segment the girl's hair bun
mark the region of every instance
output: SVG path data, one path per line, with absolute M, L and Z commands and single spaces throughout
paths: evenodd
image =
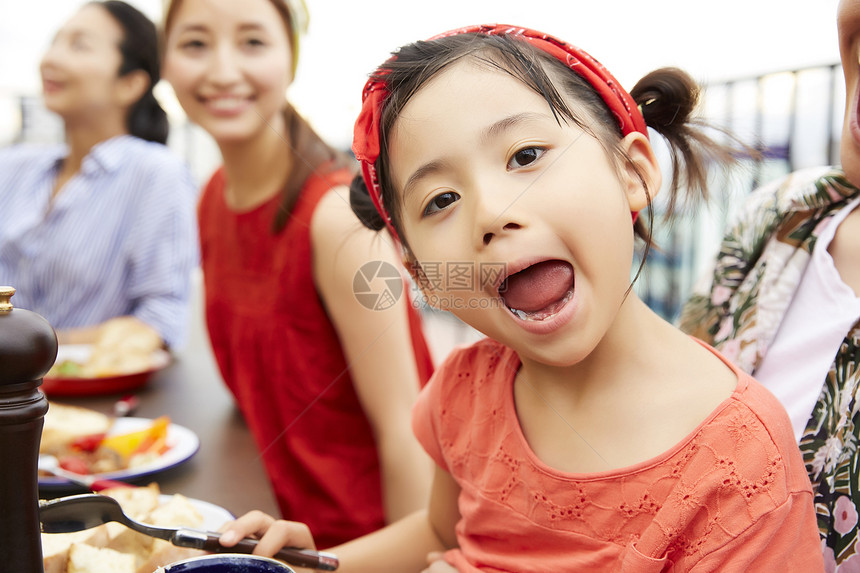
M 699 86 L 689 74 L 677 68 L 662 68 L 648 74 L 638 81 L 630 93 L 639 106 L 647 125 L 662 133 L 666 131 L 671 132 L 673 125 L 682 126 L 688 122 L 698 103 L 700 92 Z

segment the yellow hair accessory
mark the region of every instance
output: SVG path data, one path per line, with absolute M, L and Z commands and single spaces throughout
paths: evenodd
M 309 20 L 309 15 L 307 6 L 304 0 L 283 0 L 289 12 L 291 28 L 290 32 L 291 40 L 293 77 L 296 71 L 299 59 L 300 37 L 307 33 Z

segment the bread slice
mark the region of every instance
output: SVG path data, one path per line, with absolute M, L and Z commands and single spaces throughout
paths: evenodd
M 124 512 L 133 519 L 143 521 L 161 504 L 159 499 L 160 491 L 159 485 L 156 482 L 152 482 L 144 487 L 119 487 L 104 489 L 100 493 L 116 499 L 120 504 Z
M 147 370 L 153 366 L 152 357 L 153 353 L 162 346 L 161 337 L 152 327 L 131 316 L 123 316 L 108 320 L 99 327 L 90 357 L 82 368 L 82 375 L 89 377 L 94 377 L 139 372 Z
M 161 527 L 177 527 L 200 528 L 203 523 L 203 517 L 190 501 L 188 498 L 180 494 L 174 494 L 164 503 L 160 505 L 151 512 L 149 516 L 148 523 Z
M 81 543 L 75 543 L 70 547 L 67 568 L 67 573 L 136 573 L 134 556 L 126 554 L 107 548 L 100 548 Z
M 107 527 L 103 525 L 95 528 L 69 533 L 63 533 L 41 534 L 44 573 L 66 573 L 71 546 L 77 544 L 86 544 L 92 547 L 105 547 L 109 542 Z
M 112 497 L 118 501 L 126 514 L 133 519 L 146 522 L 150 513 L 158 507 L 159 503 L 160 488 L 155 481 L 144 487 L 120 487 L 101 490 L 101 494 Z M 134 531 L 119 523 L 112 522 L 106 524 L 109 540 L 106 546 L 122 553 L 134 556 L 136 568 L 144 563 L 151 555 L 154 538 Z
M 187 548 L 177 547 L 164 540 L 155 540 L 152 553 L 147 560 L 136 569 L 136 573 L 151 573 L 158 568 L 162 568 L 173 563 L 194 557 L 208 554 L 203 551 Z
M 176 528 L 183 527 L 200 529 L 203 523 L 203 517 L 184 495 L 174 493 L 168 501 L 157 508 L 151 513 L 147 522 L 155 526 Z M 137 573 L 149 573 L 158 568 L 177 561 L 199 555 L 204 555 L 206 552 L 190 549 L 177 547 L 164 540 L 154 539 L 148 559 L 138 567 Z
M 61 455 L 75 439 L 94 434 L 105 433 L 110 429 L 112 422 L 110 417 L 95 410 L 49 401 L 49 407 L 45 416 L 40 445 L 40 452 L 55 455 Z
M 156 569 L 181 560 L 206 554 L 202 551 L 177 547 L 166 541 L 138 533 L 118 523 L 111 522 L 99 527 L 79 532 L 64 534 L 42 534 L 45 573 L 151 573 Z M 199 529 L 203 526 L 203 517 L 187 497 L 177 494 L 173 495 L 163 502 L 157 482 L 145 487 L 128 488 L 124 487 L 105 489 L 101 493 L 116 498 L 127 515 L 142 522 L 160 527 L 175 528 L 185 527 Z

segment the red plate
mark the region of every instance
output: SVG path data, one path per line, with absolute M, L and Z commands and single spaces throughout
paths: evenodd
M 126 392 L 137 389 L 145 385 L 152 375 L 167 366 L 171 360 L 168 351 L 158 350 L 153 355 L 153 367 L 148 370 L 126 374 L 94 378 L 68 377 L 44 377 L 41 389 L 47 396 L 85 396 Z M 56 364 L 69 359 L 78 362 L 85 362 L 91 353 L 91 345 L 59 345 Z

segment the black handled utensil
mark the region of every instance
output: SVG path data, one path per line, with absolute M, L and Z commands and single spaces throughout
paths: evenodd
M 177 546 L 197 549 L 217 553 L 252 553 L 257 544 L 257 540 L 245 539 L 232 547 L 224 547 L 219 543 L 220 534 L 187 528 L 172 529 L 153 526 L 136 521 L 127 516 L 118 502 L 113 498 L 98 494 L 81 494 L 49 500 L 40 500 L 39 508 L 42 533 L 65 533 L 89 529 L 111 521 L 118 522 L 140 533 L 165 540 Z M 335 571 L 339 564 L 337 557 L 329 553 L 295 548 L 284 548 L 273 557 L 292 565 L 326 571 Z

